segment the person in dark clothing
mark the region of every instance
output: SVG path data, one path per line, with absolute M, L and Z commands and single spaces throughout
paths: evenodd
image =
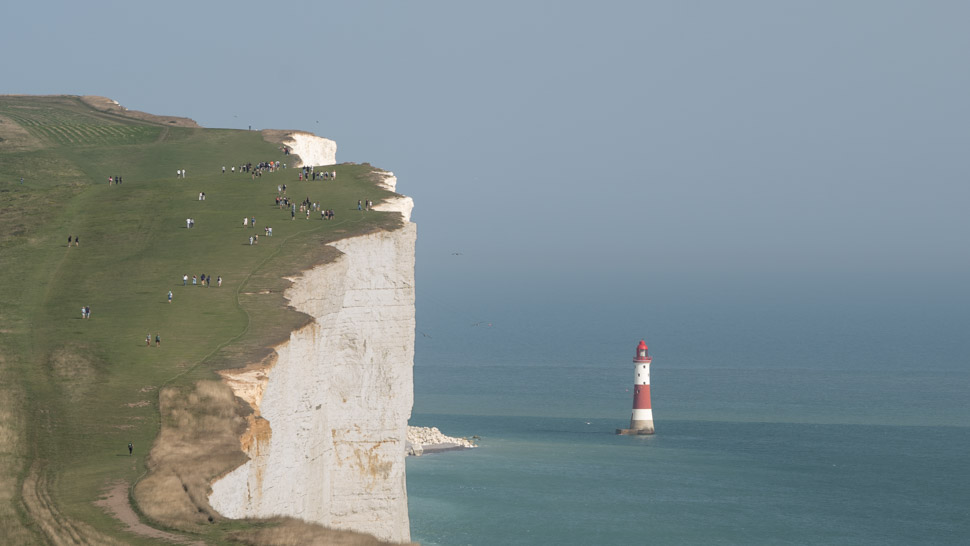
M 128 444 L 129 454 L 131 456 L 133 452 L 133 445 L 130 441 Z

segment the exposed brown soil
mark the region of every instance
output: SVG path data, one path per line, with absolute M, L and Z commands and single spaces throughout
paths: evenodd
M 126 525 L 128 531 L 143 536 L 181 544 L 204 545 L 204 543 L 190 538 L 156 529 L 141 522 L 129 503 L 129 485 L 122 480 L 109 485 L 105 492 L 105 496 L 98 500 L 95 504 L 105 510 Z
M 292 139 L 288 138 L 293 134 L 303 134 L 312 135 L 312 133 L 296 130 L 287 130 L 265 129 L 260 131 L 262 136 L 265 141 L 275 144 L 283 144 Z
M 215 521 L 224 519 L 208 504 L 209 482 L 246 461 L 247 457 L 241 450 L 239 438 L 246 429 L 247 416 L 253 412 L 232 394 L 231 389 L 220 381 L 199 381 L 193 385 L 180 388 L 168 387 L 160 389 L 159 398 L 161 431 L 152 446 L 147 462 L 149 473 L 134 487 L 134 498 L 141 512 L 149 518 L 170 528 L 191 532 L 200 530 Z

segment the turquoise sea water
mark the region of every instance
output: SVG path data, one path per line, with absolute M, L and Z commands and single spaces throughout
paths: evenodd
M 970 323 L 964 301 L 909 302 L 842 301 L 836 306 L 817 301 L 766 305 L 729 301 L 651 306 L 649 315 L 639 315 L 622 304 L 491 307 L 485 304 L 469 320 L 449 305 L 422 304 L 419 296 L 413 425 L 438 426 L 448 435 L 481 436 L 479 449 L 409 458 L 407 475 L 412 539 L 427 544 L 961 544 L 970 543 L 970 374 L 962 341 Z M 629 424 L 633 349 L 646 336 L 653 359 L 651 377 L 656 436 L 617 437 L 613 429 Z

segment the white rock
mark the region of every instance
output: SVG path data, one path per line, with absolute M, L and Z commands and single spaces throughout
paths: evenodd
M 251 459 L 212 484 L 210 503 L 222 515 L 233 518 L 286 515 L 332 527 L 370 533 L 385 541 L 410 541 L 405 475 L 406 432 L 413 401 L 412 375 L 415 325 L 414 274 L 415 224 L 408 222 L 400 229 L 341 240 L 332 245 L 343 253 L 336 261 L 304 272 L 284 294 L 293 307 L 315 318 L 312 323 L 291 334 L 289 341 L 277 347 L 275 361 L 221 373 L 238 394 L 253 405 L 257 413 L 241 443 Z
M 372 210 L 383 211 L 395 211 L 401 213 L 405 220 L 409 222 L 414 205 L 412 198 L 408 196 L 393 197 L 375 205 Z M 384 177 L 382 182 L 378 184 L 389 191 L 395 191 L 397 180 L 393 173 L 384 171 L 376 171 L 376 173 Z
M 299 156 L 299 160 L 291 166 L 298 168 L 304 166 L 324 166 L 336 164 L 336 150 L 337 146 L 335 141 L 304 132 L 295 131 L 290 133 L 283 139 L 283 143 L 291 148 L 291 153 Z
M 407 431 L 407 450 L 409 455 L 420 456 L 424 450 L 437 446 L 446 445 L 467 448 L 473 448 L 477 446 L 467 438 L 450 437 L 445 435 L 436 427 L 422 427 L 408 426 Z

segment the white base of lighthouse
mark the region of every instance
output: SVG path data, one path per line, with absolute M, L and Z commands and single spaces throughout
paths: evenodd
M 616 434 L 621 435 L 650 435 L 655 433 L 654 423 L 652 419 L 631 419 L 630 429 L 616 429 Z
M 634 409 L 631 420 L 630 429 L 640 430 L 642 434 L 650 434 L 654 433 L 654 427 L 652 413 L 652 409 Z
M 654 427 L 652 421 L 646 423 L 646 427 L 644 428 L 616 429 L 616 435 L 653 435 L 655 432 Z
M 647 435 L 654 434 L 655 430 L 652 415 L 652 409 L 634 409 L 629 429 L 616 429 L 616 434 L 623 435 Z

